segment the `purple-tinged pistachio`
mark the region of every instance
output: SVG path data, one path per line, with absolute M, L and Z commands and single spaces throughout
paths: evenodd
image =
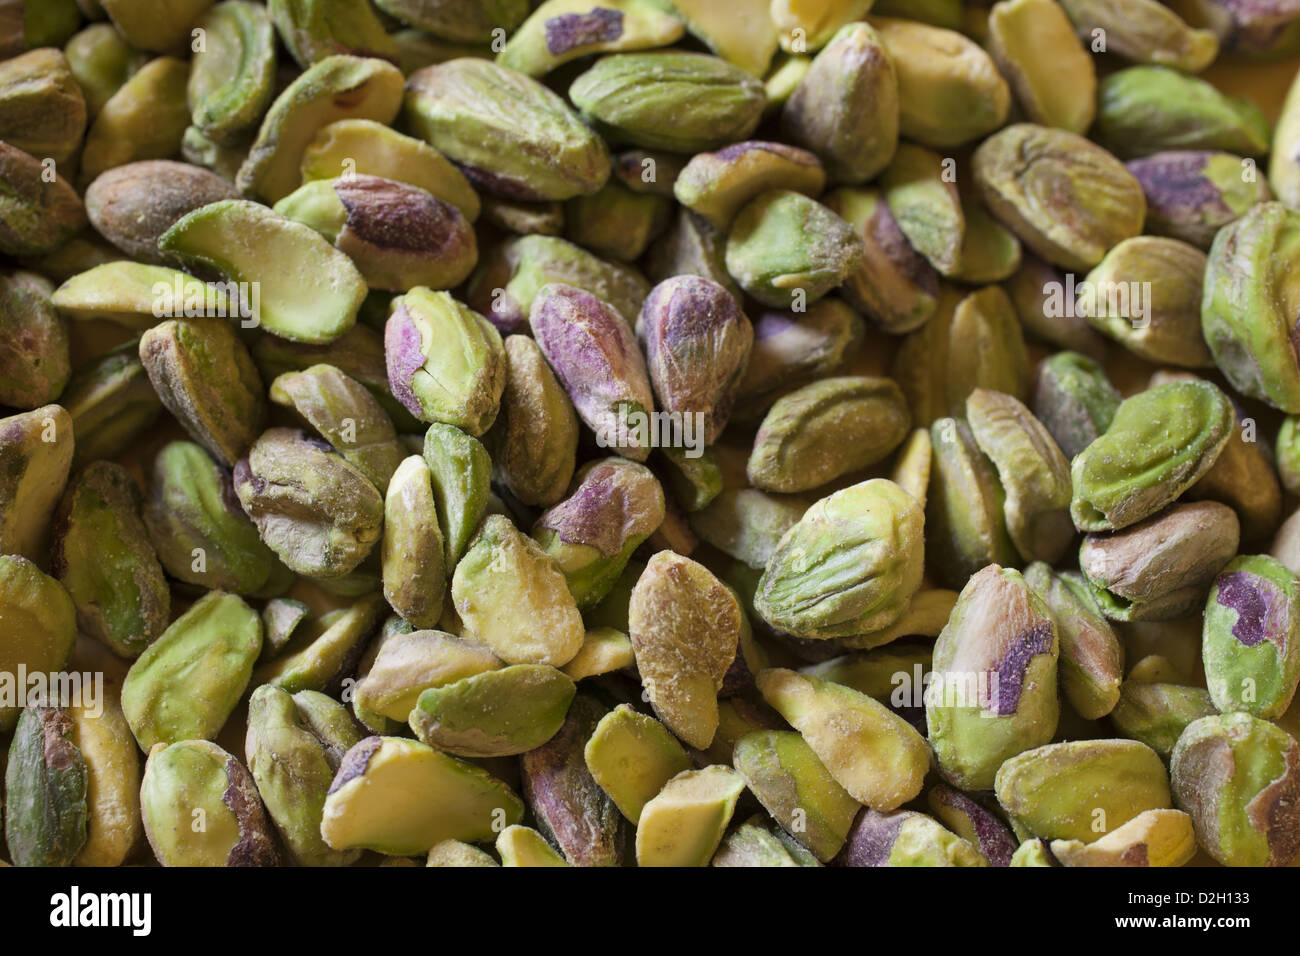
M 857 312 L 836 298 L 825 298 L 802 313 L 769 310 L 762 312 L 753 322 L 753 342 L 744 374 L 738 387 L 738 416 L 748 420 L 755 412 L 762 416 L 779 396 L 794 387 L 841 369 L 853 355 L 864 338 L 865 326 Z
M 1019 269 L 1007 280 L 1005 287 L 1014 304 L 1016 313 L 1024 329 L 1032 338 L 1056 348 L 1079 352 L 1099 362 L 1107 356 L 1107 343 L 1072 306 L 1076 298 L 1073 274 L 1067 275 L 1030 252 L 1024 251 Z
M 52 283 L 35 273 L 15 271 L 0 274 L 0 405 L 29 409 L 43 405 L 59 397 L 68 381 L 71 370 L 67 329 L 51 303 Z
M 258 595 L 284 573 L 274 553 L 260 539 L 256 528 L 244 512 L 236 496 L 230 472 L 216 462 L 197 444 L 177 441 L 163 447 L 154 460 L 148 494 L 141 513 L 150 540 L 164 569 L 175 579 L 207 589 L 228 591 L 242 595 Z
M 891 379 L 868 377 L 827 378 L 805 386 L 779 399 L 767 414 L 755 438 L 746 471 L 753 486 L 766 491 L 792 493 L 817 488 L 844 475 L 859 471 L 883 460 L 899 446 L 911 429 L 911 416 L 902 392 Z
M 1145 211 L 1145 201 L 1139 181 L 1111 154 L 1081 136 L 1063 130 L 1023 123 L 1010 126 L 985 140 L 974 154 L 972 172 L 986 207 L 1030 249 L 1053 264 L 1069 269 L 1088 269 L 1097 265 L 1112 246 L 1141 232 Z
M 1146 682 L 1131 677 L 1121 685 L 1119 698 L 1110 715 L 1111 722 L 1120 735 L 1142 742 L 1153 749 L 1165 760 L 1169 759 L 1179 738 L 1188 725 L 1202 717 L 1218 715 L 1208 690 L 1172 683 Z
M 673 194 L 681 204 L 719 230 L 727 231 L 741 209 L 760 194 L 775 189 L 793 190 L 815 198 L 825 187 L 826 173 L 817 157 L 810 152 L 786 144 L 764 141 L 747 141 L 728 146 L 718 152 L 697 154 L 684 166 L 673 187 Z
M 1028 834 L 1052 840 L 1076 840 L 1089 845 L 1146 811 L 1172 808 L 1168 774 L 1159 756 L 1149 746 L 1133 740 L 1101 739 L 1048 744 L 1010 757 L 997 771 L 995 789 L 999 802 L 1017 828 Z
M 997 815 L 965 793 L 943 783 L 938 783 L 927 793 L 927 803 L 932 813 L 955 834 L 973 845 L 990 866 L 1009 867 L 1018 845 L 1011 831 Z
M 583 290 L 610 304 L 629 326 L 633 323 L 649 290 L 649 285 L 633 268 L 601 259 L 567 240 L 546 235 L 524 235 L 507 241 L 487 255 L 469 283 L 466 301 L 479 313 L 488 317 L 503 334 L 526 330 L 533 305 L 540 290 L 550 283 L 567 284 Z
M 569 61 L 593 54 L 670 46 L 682 37 L 685 25 L 672 11 L 647 0 L 603 0 L 599 3 L 569 0 L 546 0 L 513 32 L 497 58 L 497 63 L 531 77 L 542 77 Z
M 703 152 L 746 139 L 758 125 L 765 103 L 763 84 L 755 77 L 719 58 L 698 53 L 669 51 L 642 53 L 620 53 L 601 58 L 572 84 L 568 95 L 586 121 L 612 142 L 682 153 Z
M 637 321 L 637 332 L 644 345 L 647 369 L 660 407 L 666 412 L 678 414 L 695 426 L 699 446 L 713 445 L 725 427 L 749 360 L 754 335 L 752 327 L 732 296 L 720 284 L 695 276 L 680 276 L 658 284 L 647 297 Z
M 520 762 L 524 795 L 537 820 L 541 832 L 557 844 L 570 864 L 576 866 L 618 866 L 622 864 L 625 824 L 618 806 L 596 781 L 586 762 L 585 752 L 608 711 L 593 697 L 579 694 L 574 700 L 560 729 L 543 745 L 523 755 Z
M 642 809 L 674 776 L 692 769 L 692 763 L 684 748 L 663 725 L 653 717 L 638 712 L 626 704 L 621 704 L 601 718 L 589 735 L 584 747 L 584 761 L 592 777 L 631 823 L 638 823 Z
M 66 709 L 47 706 L 26 707 L 20 717 L 9 749 L 5 777 L 6 800 L 4 825 L 6 842 L 15 865 L 41 867 L 70 866 L 87 840 L 89 774 L 86 762 L 77 744 L 76 725 Z
M 629 605 L 629 632 L 645 694 L 659 718 L 691 747 L 708 748 L 718 727 L 717 694 L 736 655 L 743 611 L 734 593 L 701 564 L 668 551 L 661 551 L 651 559 L 634 588 Z
M 385 328 L 385 345 L 391 390 L 410 412 L 424 421 L 451 424 L 479 437 L 495 420 L 505 383 L 505 363 L 501 337 L 489 321 L 445 293 L 417 287 L 395 301 Z
M 1062 693 L 1077 714 L 1087 720 L 1099 719 L 1112 711 L 1120 699 L 1124 659 L 1123 646 L 1091 594 L 1085 579 L 1072 572 L 1054 573 L 1047 563 L 1035 562 L 1023 571 L 1025 582 L 1041 599 L 1055 617 L 1059 629 L 1060 649 L 1058 668 Z
M 1169 809 L 1152 809 L 1143 812 L 1094 843 L 1086 844 L 1078 840 L 1052 840 L 1050 854 L 1063 865 L 1069 867 L 1179 867 L 1188 863 L 1197 853 L 1197 842 L 1191 817 L 1181 811 Z
M 1198 73 L 1214 61 L 1220 49 L 1219 38 L 1210 30 L 1193 28 L 1173 10 L 1156 0 L 1062 0 L 1061 5 L 1082 40 L 1091 43 L 1098 34 L 1106 38 L 1106 50 L 1132 62 L 1167 66 L 1190 73 Z M 1249 7 L 1253 4 L 1227 0 L 1233 7 Z
M 277 865 L 278 851 L 254 779 L 236 758 L 217 745 L 205 740 L 191 740 L 156 745 L 148 755 L 141 790 L 141 808 L 146 836 L 157 860 L 164 866 L 194 867 L 199 866 L 236 867 Z M 199 818 L 205 822 L 201 829 L 193 825 Z
M 724 553 L 756 569 L 763 569 L 785 533 L 800 520 L 808 509 L 809 501 L 796 496 L 772 495 L 754 488 L 724 489 L 707 507 L 690 515 L 690 526 L 700 538 Z
M 556 668 L 568 662 L 583 645 L 584 625 L 562 571 L 551 556 L 502 516 L 488 515 L 455 570 L 450 588 L 455 607 L 467 630 L 508 664 L 545 664 Z
M 477 244 L 472 226 L 455 206 L 415 186 L 371 175 L 351 174 L 334 179 L 310 181 L 275 204 L 275 212 L 315 229 L 353 260 L 370 288 L 402 293 L 417 286 L 448 290 L 465 281 L 478 261 Z
M 707 866 L 721 842 L 739 799 L 745 790 L 745 780 L 728 766 L 712 765 L 699 770 L 684 771 L 668 782 L 660 792 L 647 802 L 639 818 L 636 836 L 636 858 L 639 867 Z
M 1012 0 L 994 5 L 988 20 L 990 54 L 1009 83 L 1026 118 L 1041 125 L 1061 128 L 1080 135 L 1086 134 L 1095 114 L 1096 74 L 1092 58 L 1076 36 L 1070 20 L 1060 6 L 1051 0 Z M 1061 82 L 1061 76 L 1070 76 L 1070 83 Z
M 957 32 L 906 19 L 871 17 L 868 22 L 875 28 L 897 71 L 901 138 L 939 150 L 975 141 L 1004 125 L 1010 108 L 1010 90 L 991 57 L 974 41 Z
M 263 386 L 251 357 L 228 320 L 215 318 L 169 319 L 147 331 L 140 339 L 139 356 L 165 408 L 180 422 L 187 432 L 225 467 L 232 467 L 261 431 L 266 414 Z
M 1237 551 L 1240 536 L 1238 520 L 1230 508 L 1215 502 L 1180 503 L 1150 518 L 1116 532 L 1087 534 L 1079 551 L 1079 565 L 1091 585 L 1093 595 L 1104 615 L 1115 620 L 1168 620 L 1186 616 L 1201 608 L 1213 579 Z
M 320 834 L 333 849 L 367 848 L 392 856 L 420 855 L 447 839 L 484 843 L 495 839 L 501 830 L 522 820 L 525 806 L 504 782 L 477 766 L 442 753 L 416 740 L 374 736 L 361 740 L 345 754 L 325 800 Z
M 939 278 L 933 267 L 910 243 L 878 189 L 840 188 L 823 198 L 827 207 L 847 221 L 863 239 L 866 257 L 859 269 L 844 280 L 844 297 L 886 332 L 897 334 L 913 331 L 931 317 L 937 304 Z
M 913 497 L 888 480 L 872 479 L 837 492 L 817 502 L 782 537 L 768 561 L 754 597 L 755 610 L 770 626 L 802 638 L 824 639 L 865 633 L 888 627 L 902 615 L 921 582 L 924 560 L 923 513 Z
M 1060 559 L 1074 537 L 1074 527 L 1069 515 L 1071 489 L 1069 463 L 1047 430 L 1020 401 L 1010 395 L 978 387 L 967 397 L 966 410 L 971 435 L 995 468 L 1004 493 L 1003 514 L 1009 536 L 1026 562 L 1040 560 L 1052 563 Z
M 1174 150 L 1133 160 L 1125 164 L 1143 187 L 1148 209 L 1145 230 L 1149 233 L 1181 240 L 1208 251 L 1218 230 L 1234 222 L 1257 203 L 1270 201 L 1274 197 L 1266 179 L 1254 175 L 1251 161 L 1230 153 L 1201 150 Z
M 859 803 L 883 811 L 893 810 L 919 795 L 930 764 L 930 750 L 924 738 L 909 724 L 876 700 L 849 687 L 782 668 L 763 670 L 755 679 L 762 697 L 796 728 L 833 778 Z M 738 757 L 744 741 L 736 748 Z
M 1170 769 L 1177 806 L 1191 816 L 1198 842 L 1215 859 L 1227 866 L 1285 866 L 1300 853 L 1300 829 L 1297 825 L 1297 811 L 1300 806 L 1300 745 L 1280 727 L 1243 712 L 1199 718 L 1186 728 L 1173 751 Z
M 845 847 L 835 860 L 833 865 L 845 867 L 982 867 L 989 864 L 976 846 L 946 829 L 929 815 L 903 809 L 884 814 L 868 807 L 859 815 L 850 832 Z
M 64 490 L 73 458 L 73 421 L 60 405 L 47 405 L 30 411 L 0 419 L 0 554 L 20 555 L 43 563 L 51 516 Z
M 467 547 L 486 511 L 489 497 L 492 462 L 484 446 L 476 439 L 451 425 L 433 423 L 426 432 L 422 454 L 429 469 L 440 529 L 445 543 L 448 569 L 454 569 Z
M 1135 66 L 1111 74 L 1099 83 L 1096 123 L 1092 134 L 1126 160 L 1170 150 L 1191 149 L 1224 151 L 1255 157 L 1267 155 L 1271 138 L 1270 124 L 1260 109 L 1248 100 L 1228 96 L 1208 82 L 1164 66 Z
M 725 287 L 739 301 L 741 294 L 740 288 L 728 272 L 725 263 L 726 234 L 687 209 L 681 209 L 666 232 L 650 247 L 644 262 L 646 273 L 653 281 L 660 282 L 681 275 L 695 275 L 712 280 Z M 647 293 L 642 290 L 641 299 Z
M 611 179 L 599 192 L 570 199 L 564 208 L 565 234 L 569 240 L 591 250 L 597 254 L 619 262 L 631 262 L 639 258 L 656 238 L 667 229 L 673 217 L 673 204 L 668 198 L 650 193 L 636 192 L 616 179 Z
M 596 433 L 597 443 L 635 461 L 644 461 L 650 451 L 654 403 L 645 363 L 631 326 L 609 305 L 592 294 L 572 286 L 556 283 L 543 286 L 534 298 L 530 316 L 534 337 L 571 399 L 580 419 Z
M 947 171 L 946 160 L 937 153 L 919 146 L 904 144 L 898 148 L 880 180 L 885 200 L 895 223 L 911 247 L 921 254 L 935 270 L 945 276 L 956 276 L 961 270 L 961 256 L 966 228 L 964 211 L 954 178 Z
M 1300 586 L 1290 569 L 1268 555 L 1241 556 L 1228 563 L 1216 578 L 1206 604 L 1203 631 L 1202 653 L 1209 692 L 1220 712 L 1244 711 L 1265 719 L 1277 719 L 1288 709 L 1300 679 Z
M 1031 407 L 1035 416 L 1049 432 L 1067 458 L 1071 460 L 1107 430 L 1122 400 L 1120 393 L 1111 385 L 1102 366 L 1089 357 L 1076 352 L 1059 352 L 1041 362 L 1038 368 Z
M 58 166 L 67 163 L 79 147 L 86 127 L 87 109 L 84 96 L 63 52 L 57 49 L 42 47 L 0 62 L 0 139 L 39 158 L 50 157 Z
M 876 177 L 889 163 L 898 145 L 900 117 L 899 84 L 894 63 L 877 32 L 865 22 L 845 24 L 821 51 L 782 108 L 782 128 L 793 142 L 812 151 L 823 161 L 832 184 L 861 184 Z
M 325 443 L 295 429 L 272 428 L 261 435 L 234 468 L 233 479 L 240 504 L 256 526 L 264 542 L 296 573 L 323 579 L 345 575 L 357 568 L 379 541 L 383 520 L 383 499 L 371 481 Z
M 1052 740 L 1058 720 L 1057 673 L 1060 630 L 1047 605 L 1029 588 L 1017 571 L 990 565 L 969 579 L 934 647 L 934 678 L 924 692 L 929 738 L 944 779 L 965 790 L 988 790 L 996 773 L 1005 760 Z
M 759 731 L 742 736 L 735 747 L 733 763 L 750 790 L 773 818 L 820 861 L 828 861 L 840 852 L 861 806 L 835 779 L 809 744 L 797 733 L 786 731 Z
M 1210 382 L 1184 381 L 1154 386 L 1127 399 L 1119 406 L 1108 430 L 1072 461 L 1073 502 L 1070 511 L 1078 529 L 1090 532 L 1123 529 L 1157 513 L 1180 496 L 1210 469 L 1230 438 L 1234 422 L 1234 409 L 1225 394 Z
M 52 571 L 74 599 L 79 629 L 105 643 L 122 657 L 134 657 L 150 645 L 168 623 L 171 591 L 140 516 L 141 494 L 130 473 L 120 464 L 96 460 L 72 479 L 53 517 Z
M 441 617 L 446 589 L 446 551 L 439 525 L 430 469 L 419 454 L 405 459 L 398 467 L 387 487 L 383 536 L 381 548 L 384 594 L 390 604 L 403 618 L 419 628 L 435 627 Z
M 68 182 L 56 173 L 52 180 L 48 180 L 47 169 L 40 160 L 14 146 L 0 142 L 0 252 L 9 255 L 40 255 L 54 251 L 85 225 L 86 215 L 81 199 Z
M 573 492 L 564 500 L 541 514 L 531 533 L 543 550 L 556 561 L 580 610 L 598 603 L 614 585 L 634 551 L 660 526 L 665 516 L 664 493 L 658 481 L 647 467 L 616 457 L 592 462 L 579 471 Z
M 709 865 L 713 867 L 796 867 L 809 864 L 797 862 L 794 855 L 785 847 L 782 841 L 765 822 L 765 816 L 758 814 L 733 829 L 724 838 Z
M 456 163 L 476 188 L 505 198 L 536 201 L 565 199 L 597 192 L 610 175 L 609 154 L 600 137 L 581 122 L 563 99 L 532 78 L 494 63 L 467 57 L 420 69 L 409 78 L 405 101 L 405 114 L 412 131 Z
M 733 223 L 726 242 L 726 269 L 747 293 L 764 304 L 776 308 L 806 308 L 830 292 L 861 267 L 865 252 L 863 241 L 849 224 L 818 202 L 802 194 L 786 190 L 774 190 L 762 194 L 743 207 Z

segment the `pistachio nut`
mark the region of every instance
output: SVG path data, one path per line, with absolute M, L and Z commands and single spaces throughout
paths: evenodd
M 63 320 L 56 312 L 51 301 L 52 283 L 33 273 L 14 271 L 0 276 L 0 405 L 29 409 L 44 405 L 60 396 L 70 376 L 70 356 L 68 334 Z
M 736 417 L 748 420 L 750 408 L 765 413 L 776 399 L 793 387 L 842 369 L 864 340 L 865 326 L 859 313 L 838 299 L 824 298 L 803 313 L 765 310 L 753 320 L 753 339 L 748 361 L 738 387 Z
M 1207 150 L 1172 150 L 1133 160 L 1125 164 L 1143 187 L 1148 209 L 1145 230 L 1152 234 L 1182 240 L 1208 252 L 1218 231 L 1237 220 L 1256 204 L 1271 201 L 1273 194 L 1266 179 L 1254 175 L 1254 161 L 1229 153 Z
M 928 791 L 927 803 L 932 813 L 956 835 L 970 843 L 991 866 L 1004 867 L 1012 865 L 1012 860 L 1018 847 L 1012 832 L 997 815 L 965 793 L 940 782 Z
M 689 517 L 691 528 L 702 539 L 724 553 L 756 569 L 763 569 L 786 532 L 800 520 L 808 509 L 809 501 L 796 496 L 773 495 L 753 488 L 723 490 L 711 503 Z
M 24 669 L 30 674 L 54 674 L 62 670 L 73 650 L 77 637 L 76 608 L 66 590 L 56 579 L 45 574 L 30 561 L 20 555 L 0 555 L 0 627 L 8 636 L 0 653 L 0 673 L 15 675 Z M 10 731 L 18 719 L 21 707 L 10 703 L 0 709 L 0 730 Z
M 228 0 L 209 9 L 195 25 L 195 29 L 202 30 L 205 42 L 194 52 L 187 88 L 187 99 L 193 126 L 212 142 L 228 147 L 237 147 L 252 134 L 271 102 L 275 91 L 276 50 L 273 17 L 264 6 L 245 0 Z
M 386 32 L 384 24 L 369 4 L 346 2 L 338 0 L 267 0 L 270 17 L 289 52 L 302 67 L 306 68 L 330 55 L 345 52 L 361 56 L 376 57 L 392 60 L 396 58 L 396 45 Z
M 68 163 L 80 144 L 87 122 L 87 107 L 84 95 L 64 53 L 56 49 L 42 47 L 0 62 L 0 140 L 40 158 L 50 157 L 56 165 Z
M 32 706 L 24 709 L 18 721 L 9 750 L 5 773 L 6 800 L 4 826 L 6 841 L 15 866 L 69 866 L 86 843 L 88 810 L 88 767 L 76 743 L 75 723 L 64 709 L 48 706 Z
M 1096 75 L 1092 58 L 1075 35 L 1075 28 L 1065 9 L 1052 0 L 1006 0 L 994 6 L 989 15 L 989 49 L 1002 74 L 1006 77 L 1025 116 L 1032 122 L 1085 135 L 1095 115 Z M 1211 59 L 1218 46 L 1215 42 L 1211 47 Z
M 845 846 L 834 865 L 848 867 L 980 867 L 989 865 L 975 846 L 948 830 L 927 814 L 902 809 L 885 814 L 867 807 L 856 819 Z
M 72 237 L 86 222 L 86 215 L 81 199 L 71 185 L 55 171 L 53 179 L 47 179 L 47 168 L 39 160 L 15 146 L 0 141 L 0 252 L 9 255 L 40 255 L 54 251 Z
M 169 56 L 161 56 L 150 61 L 133 73 L 103 106 L 87 131 L 81 159 L 81 181 L 87 184 L 109 169 L 137 161 L 167 158 L 178 153 L 190 116 L 184 95 L 190 67 L 188 62 Z
M 31 560 L 44 560 L 46 540 L 52 515 L 65 489 L 74 454 L 73 420 L 59 404 L 46 406 L 0 419 L 0 507 L 0 554 L 20 555 Z
M 1031 405 L 1034 415 L 1050 433 L 1064 455 L 1071 460 L 1107 430 L 1122 400 L 1121 395 L 1110 382 L 1103 367 L 1087 356 L 1077 352 L 1065 351 L 1050 356 L 1038 366 Z
M 1167 66 L 1190 73 L 1198 73 L 1214 61 L 1219 51 L 1219 38 L 1211 30 L 1194 28 L 1167 6 L 1154 0 L 1137 0 L 1133 3 L 1114 0 L 1061 0 L 1061 5 L 1082 39 L 1089 40 L 1100 30 L 1107 39 L 1107 49 L 1132 62 Z
M 726 765 L 712 765 L 699 770 L 689 770 L 677 775 L 664 786 L 662 790 L 647 802 L 640 815 L 636 832 L 636 858 L 639 867 L 705 866 L 713 856 L 723 836 L 746 785 L 740 774 Z
M 489 496 L 492 461 L 483 445 L 476 439 L 452 425 L 434 423 L 426 431 L 422 453 L 429 470 L 439 525 L 446 549 L 446 569 L 454 569 L 473 537 L 486 510 Z
M 1112 724 L 1122 736 L 1142 742 L 1157 752 L 1164 761 L 1169 759 L 1179 738 L 1188 725 L 1202 717 L 1215 716 L 1217 712 L 1209 693 L 1205 689 L 1177 684 L 1141 681 L 1131 678 L 1121 684 L 1119 698 L 1110 716 Z

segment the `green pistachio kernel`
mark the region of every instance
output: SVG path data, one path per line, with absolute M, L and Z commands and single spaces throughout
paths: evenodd
M 69 866 L 86 842 L 88 809 L 88 768 L 76 742 L 75 723 L 66 711 L 56 707 L 34 706 L 23 710 L 10 745 L 5 775 L 6 800 L 4 826 L 6 841 L 15 866 Z
M 187 98 L 193 125 L 212 141 L 228 147 L 236 147 L 251 134 L 272 100 L 276 67 L 275 34 L 271 17 L 263 6 L 244 0 L 231 0 L 213 6 L 197 23 L 195 28 L 204 31 L 203 47 L 194 52 L 187 90 Z

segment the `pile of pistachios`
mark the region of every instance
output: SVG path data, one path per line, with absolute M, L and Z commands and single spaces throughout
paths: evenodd
M 1203 0 L 11 0 L 0 4 L 0 732 L 5 859 L 16 865 L 843 866 L 1288 866 L 1300 849 L 1300 122 L 1300 82 L 1277 120 L 1224 87 L 1233 70 L 1300 57 L 1300 5 Z

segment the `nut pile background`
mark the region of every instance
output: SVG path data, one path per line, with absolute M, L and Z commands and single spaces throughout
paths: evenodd
M 1228 0 L 544 0 L 20 0 L 0 9 L 0 734 L 4 763 L 4 856 L 15 865 L 868 866 L 1283 866 L 1300 856 L 1300 378 L 1300 92 L 1282 104 L 1300 53 L 1300 10 Z

